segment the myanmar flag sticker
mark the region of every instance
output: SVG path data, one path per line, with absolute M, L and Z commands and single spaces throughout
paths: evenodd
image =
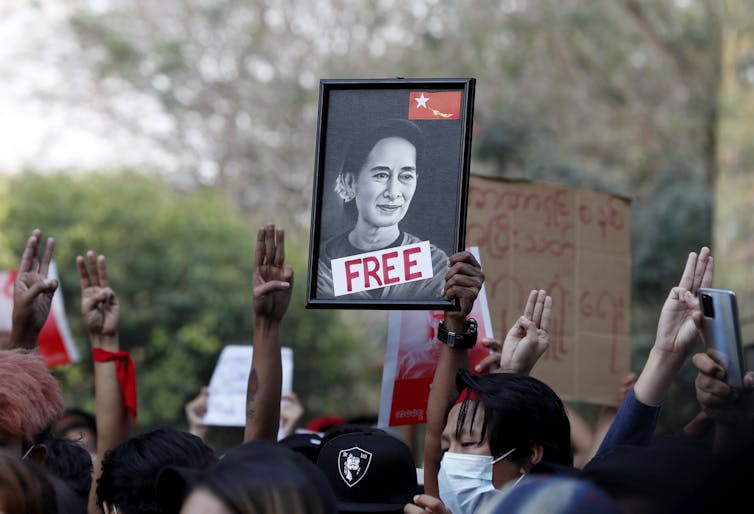
M 462 95 L 462 91 L 422 91 L 418 92 L 412 91 L 409 98 L 409 109 L 408 118 L 411 120 L 452 120 L 460 118 L 461 103 Z

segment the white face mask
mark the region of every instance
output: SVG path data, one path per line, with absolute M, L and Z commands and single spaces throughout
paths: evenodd
M 442 458 L 438 478 L 438 483 L 441 499 L 447 508 L 454 514 L 473 514 L 492 496 L 497 492 L 493 484 L 493 465 L 514 452 L 515 448 L 494 460 L 491 456 L 445 452 Z

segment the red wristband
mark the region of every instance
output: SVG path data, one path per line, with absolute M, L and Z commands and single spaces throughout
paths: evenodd
M 135 366 L 129 353 L 124 351 L 112 352 L 104 350 L 100 348 L 92 348 L 92 357 L 94 362 L 106 362 L 115 360 L 116 366 L 116 371 L 123 395 L 125 405 L 131 418 L 135 423 L 137 416 L 137 399 Z

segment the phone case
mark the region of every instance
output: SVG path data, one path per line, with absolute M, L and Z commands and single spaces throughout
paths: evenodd
M 703 315 L 703 329 L 706 352 L 723 365 L 727 371 L 727 381 L 730 386 L 737 388 L 742 388 L 744 371 L 742 342 L 740 328 L 736 294 L 730 290 L 711 288 L 700 288 L 699 293 Z

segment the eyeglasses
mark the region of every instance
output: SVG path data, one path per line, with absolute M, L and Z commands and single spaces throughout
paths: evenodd
M 21 460 L 27 460 L 27 458 L 30 454 L 32 450 L 36 447 L 36 444 L 32 444 L 27 450 L 21 458 Z

